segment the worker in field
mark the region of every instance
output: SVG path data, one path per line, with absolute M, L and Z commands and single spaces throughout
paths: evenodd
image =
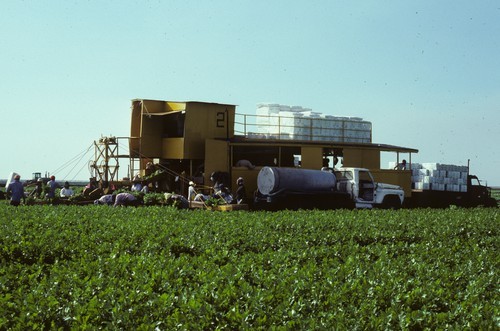
M 188 201 L 190 202 L 194 200 L 197 194 L 195 187 L 197 185 L 192 181 L 189 182 L 188 193 Z
M 92 199 L 96 199 L 103 195 L 104 192 L 102 187 L 101 186 L 97 181 L 95 177 L 89 178 L 89 182 L 85 187 L 82 193 L 85 197 Z M 110 193 L 109 190 L 108 193 Z
M 146 164 L 145 171 L 145 176 L 147 177 L 153 175 L 156 170 L 156 169 L 155 165 L 151 162 L 149 162 Z
M 213 186 L 214 191 L 222 190 L 220 189 L 225 186 L 229 186 L 230 182 L 229 173 L 225 172 L 217 171 L 213 172 L 210 177 L 210 180 L 214 183 Z
M 213 197 L 217 199 L 223 199 L 225 203 L 229 204 L 232 203 L 233 199 L 233 197 L 229 190 L 226 186 L 220 186 L 218 191 L 215 191 Z
M 165 200 L 167 205 L 176 207 L 180 209 L 185 209 L 189 208 L 189 201 L 182 195 L 174 193 L 165 193 Z
M 63 188 L 60 191 L 60 197 L 63 198 L 68 198 L 74 195 L 74 191 L 71 189 L 68 181 L 67 180 L 64 184 Z
M 113 194 L 105 194 L 98 199 L 94 200 L 94 204 L 97 205 L 113 205 L 115 200 L 115 195 Z
M 141 202 L 132 194 L 127 192 L 123 192 L 116 195 L 114 205 L 114 207 L 121 206 L 136 206 L 140 205 Z
M 55 198 L 55 190 L 60 187 L 58 183 L 55 180 L 56 177 L 53 174 L 50 178 L 49 182 L 47 184 L 49 191 L 47 194 L 47 198 L 51 199 Z
M 244 183 L 244 179 L 241 177 L 240 177 L 236 180 L 237 188 L 237 189 L 235 193 L 233 202 L 232 203 L 240 204 L 247 203 L 246 189 L 245 188 Z
M 98 188 L 98 184 L 95 177 L 91 177 L 93 178 L 89 178 L 89 183 L 84 188 L 89 190 L 89 192 L 97 188 Z
M 35 188 L 29 194 L 29 196 L 33 196 L 35 198 L 41 198 L 43 195 L 43 180 L 42 178 L 38 178 L 35 184 Z
M 149 186 L 147 181 L 145 180 L 144 179 L 141 183 L 142 187 L 140 191 L 140 192 L 145 194 L 149 193 L 150 189 L 149 191 Z
M 407 168 L 406 161 L 404 158 L 401 163 L 397 163 L 399 164 L 394 167 L 394 170 L 406 170 Z
M 20 175 L 15 175 L 14 180 L 14 181 L 9 184 L 6 191 L 7 195 L 11 194 L 10 203 L 10 205 L 15 206 L 17 206 L 16 207 L 20 205 L 21 199 L 25 202 L 24 188 L 22 183 L 20 181 Z
M 131 187 L 131 191 L 136 192 L 140 192 L 142 190 L 143 186 L 141 182 L 140 177 L 136 178 L 135 177 L 133 183 Z

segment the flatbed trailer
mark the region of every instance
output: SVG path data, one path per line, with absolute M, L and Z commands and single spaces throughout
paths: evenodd
M 497 200 L 489 196 L 482 197 L 480 196 L 474 196 L 466 192 L 445 192 L 439 191 L 417 190 L 413 190 L 411 197 L 406 199 L 406 203 L 404 207 L 409 208 L 447 208 L 453 205 L 459 207 L 469 208 L 474 207 L 498 207 Z
M 491 188 L 480 184 L 478 177 L 474 175 L 467 175 L 467 191 L 465 192 L 444 191 L 432 190 L 412 190 L 411 197 L 405 198 L 405 207 L 410 208 L 446 208 L 453 205 L 459 207 L 469 208 L 474 207 L 498 207 L 497 200 L 491 196 Z

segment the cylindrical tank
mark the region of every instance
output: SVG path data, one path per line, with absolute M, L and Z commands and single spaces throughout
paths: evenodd
M 306 169 L 267 167 L 263 167 L 258 174 L 257 180 L 258 190 L 265 195 L 271 195 L 281 191 L 306 192 L 330 192 L 335 190 L 336 182 L 336 177 L 333 173 L 325 171 Z

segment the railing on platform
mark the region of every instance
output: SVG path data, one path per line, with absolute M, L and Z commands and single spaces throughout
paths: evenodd
M 372 129 L 371 122 L 364 121 L 357 119 L 338 117 L 333 118 L 323 117 L 300 117 L 272 116 L 241 114 L 236 113 L 235 117 L 234 134 L 249 138 L 272 139 L 318 141 L 353 142 L 362 143 L 372 143 Z

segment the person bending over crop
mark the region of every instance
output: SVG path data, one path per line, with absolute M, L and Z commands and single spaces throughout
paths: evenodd
M 180 209 L 185 209 L 189 208 L 189 204 L 188 199 L 186 199 L 183 195 L 172 193 L 165 193 L 165 198 L 167 205 L 172 206 L 174 206 Z
M 123 192 L 116 195 L 114 206 L 114 207 L 121 206 L 138 206 L 140 203 L 133 194 L 127 192 Z
M 97 205 L 113 205 L 113 204 L 115 200 L 115 195 L 111 194 L 107 194 L 102 196 L 98 199 L 94 200 L 94 204 Z

